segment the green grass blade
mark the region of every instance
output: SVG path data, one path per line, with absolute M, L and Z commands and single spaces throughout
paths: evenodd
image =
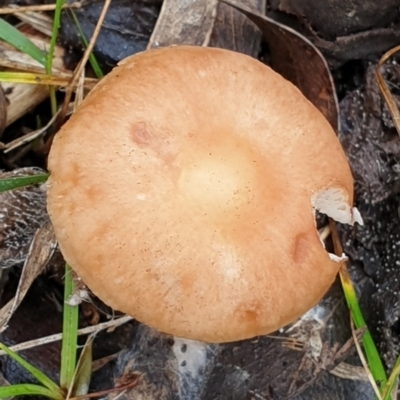
M 387 379 L 384 367 L 378 351 L 371 335 L 367 327 L 367 329 L 362 338 L 363 345 L 365 353 L 371 373 L 381 391 L 387 382 Z M 355 291 L 346 267 L 342 266 L 340 274 L 340 277 L 346 301 L 351 312 L 356 329 L 362 328 L 367 326 L 358 303 Z
M 80 356 L 77 366 L 73 384 L 73 388 L 71 392 L 72 397 L 85 396 L 88 392 L 91 378 L 92 370 L 92 345 L 94 336 L 89 336 Z
M 4 20 L 5 19 L 0 18 L 0 39 L 8 43 L 19 50 L 28 55 L 41 64 L 45 66 L 46 60 L 46 53 L 41 50 L 33 43 L 14 27 Z
M 73 19 L 78 32 L 78 34 L 85 48 L 87 48 L 88 44 L 88 42 L 83 32 L 79 23 L 79 21 L 75 13 L 72 9 L 68 9 L 69 12 Z M 95 56 L 92 51 L 89 57 L 89 61 L 94 72 L 97 78 L 100 79 L 104 76 L 104 74 Z
M 58 31 L 60 26 L 60 22 L 61 10 L 65 0 L 57 0 L 53 20 L 52 34 L 50 42 L 49 51 L 47 55 L 45 68 L 47 74 L 52 75 L 52 67 L 54 51 L 58 34 Z M 51 106 L 52 115 L 54 115 L 57 111 L 56 89 L 52 86 L 50 86 L 49 89 L 50 94 Z
M 64 304 L 63 309 L 63 333 L 61 357 L 60 386 L 64 389 L 68 390 L 72 383 L 76 367 L 77 347 L 78 314 L 79 310 L 79 306 L 71 306 L 66 303 L 67 299 L 72 295 L 75 289 L 71 274 L 70 266 L 66 265 L 65 272 Z
M 12 397 L 16 396 L 29 395 L 42 396 L 50 398 L 56 400 L 63 400 L 63 395 L 55 396 L 54 392 L 42 386 L 31 384 L 15 384 L 17 385 L 12 385 L 4 387 L 0 387 L 0 399 Z
M 400 356 L 398 356 L 394 367 L 384 388 L 383 387 L 382 396 L 383 400 L 391 400 L 391 395 L 395 384 L 399 376 L 400 372 Z
M 53 398 L 62 398 L 63 394 L 59 386 L 43 373 L 32 365 L 19 356 L 18 354 L 12 351 L 6 346 L 2 343 L 0 343 L 0 349 L 2 350 L 22 367 L 26 370 L 51 392 Z
M 54 14 L 52 32 L 52 34 L 50 42 L 49 51 L 46 58 L 46 71 L 47 75 L 52 73 L 52 68 L 53 56 L 59 29 L 60 25 L 60 22 L 61 10 L 64 3 L 64 0 L 57 0 L 56 2 L 56 6 Z
M 38 174 L 34 175 L 0 179 L 0 192 L 2 192 L 19 188 L 34 184 L 43 183 L 49 178 L 49 174 Z
M 345 262 L 343 262 L 339 273 L 344 295 L 356 329 L 366 328 L 362 338 L 363 346 L 369 369 L 381 393 L 387 382 L 387 376 L 383 364 L 376 346 L 366 324 L 359 306 L 355 290 Z M 343 254 L 343 250 L 336 227 L 335 222 L 331 219 L 329 219 L 329 225 L 335 254 L 339 256 Z

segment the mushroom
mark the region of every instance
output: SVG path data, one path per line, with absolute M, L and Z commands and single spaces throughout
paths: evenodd
M 66 260 L 94 293 L 107 304 L 162 332 L 185 338 L 208 342 L 228 342 L 270 333 L 293 321 L 316 304 L 326 292 L 334 280 L 340 264 L 326 252 L 316 232 L 315 208 L 342 223 L 352 223 L 359 218 L 353 207 L 353 180 L 345 155 L 333 130 L 321 113 L 288 81 L 260 62 L 247 56 L 222 49 L 178 46 L 143 52 L 127 58 L 98 84 L 56 136 L 49 155 L 48 209 L 61 250 Z

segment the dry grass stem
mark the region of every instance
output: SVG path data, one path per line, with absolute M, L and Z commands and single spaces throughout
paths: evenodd
M 47 132 L 47 131 L 52 125 L 55 121 L 59 113 L 59 110 L 51 119 L 46 125 L 39 129 L 22 136 L 6 144 L 2 144 L 0 141 L 0 149 L 5 149 L 3 153 L 7 153 L 34 140 Z
M 77 85 L 75 97 L 73 105 L 73 111 L 74 113 L 82 102 L 84 98 L 84 91 L 85 73 L 85 69 L 82 69 Z
M 113 397 L 109 400 L 117 400 L 124 395 L 127 391 L 127 389 L 124 390 L 114 397 Z
M 19 12 L 14 14 L 14 16 L 31 27 L 48 37 L 52 37 L 52 18 L 45 14 L 38 12 L 33 12 L 21 13 Z
M 357 380 L 362 381 L 369 382 L 369 379 L 366 373 L 364 368 L 359 366 L 355 366 L 344 362 L 340 362 L 336 367 L 329 371 L 329 373 L 333 375 L 344 379 Z
M 78 336 L 94 333 L 106 329 L 111 328 L 115 328 L 128 322 L 132 320 L 133 318 L 129 316 L 125 316 L 119 318 L 92 326 L 84 328 L 78 330 Z M 37 347 L 46 344 L 62 340 L 62 333 L 56 334 L 33 340 L 22 343 L 9 347 L 12 351 L 17 352 Z M 2 351 L 0 351 L 0 356 L 6 354 Z
M 111 3 L 111 0 L 105 0 L 105 2 L 98 20 L 94 31 L 89 43 L 81 60 L 75 70 L 71 79 L 70 83 L 67 87 L 65 97 L 61 111 L 59 120 L 61 125 L 64 120 L 66 113 L 68 105 L 70 101 L 72 95 L 73 89 L 76 85 L 76 83 L 80 77 L 83 70 L 87 62 L 92 51 L 98 36 L 100 32 L 101 27 L 104 21 L 106 14 Z
M 384 54 L 379 61 L 375 74 L 375 77 L 382 96 L 386 104 L 394 124 L 399 135 L 400 135 L 400 113 L 393 96 L 387 84 L 380 71 L 380 69 L 386 61 L 390 59 L 394 54 L 400 51 L 400 45 L 393 48 Z
M 47 4 L 43 5 L 21 6 L 13 5 L 8 6 L 10 7 L 1 7 L 0 10 L 0 14 L 9 14 L 22 13 L 36 11 L 36 12 L 51 11 L 55 10 L 56 6 L 56 4 Z M 62 9 L 71 8 L 81 8 L 83 3 L 79 1 L 67 4 L 62 5 Z
M 112 361 L 117 359 L 119 354 L 120 353 L 115 353 L 108 356 L 95 360 L 92 364 L 92 372 L 94 372 L 100 369 L 107 364 Z
M 372 375 L 359 342 L 354 325 L 352 316 L 350 314 L 350 322 L 352 334 L 354 340 L 354 344 L 361 362 L 366 373 L 369 381 L 373 389 L 378 400 L 383 400 L 378 387 Z

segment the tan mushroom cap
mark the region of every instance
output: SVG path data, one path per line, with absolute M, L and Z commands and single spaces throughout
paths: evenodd
M 352 223 L 353 180 L 346 158 L 333 130 L 318 110 L 290 83 L 261 63 L 247 56 L 220 49 L 181 46 L 148 51 L 129 57 L 100 82 L 57 135 L 49 156 L 48 208 L 62 252 L 66 260 L 95 294 L 112 307 L 129 314 L 147 325 L 176 336 L 211 342 L 235 341 L 269 333 L 291 322 L 317 303 L 333 282 L 339 266 L 323 248 L 315 228 L 313 205 L 344 222 Z

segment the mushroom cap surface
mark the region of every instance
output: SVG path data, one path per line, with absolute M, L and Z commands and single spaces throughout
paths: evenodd
M 317 303 L 335 279 L 339 266 L 323 248 L 315 227 L 314 214 L 315 207 L 343 222 L 352 223 L 353 181 L 345 155 L 333 130 L 321 113 L 288 81 L 260 62 L 247 56 L 222 49 L 177 46 L 143 52 L 126 59 L 96 86 L 56 136 L 49 155 L 48 209 L 61 250 L 66 260 L 95 294 L 107 304 L 160 331 L 186 338 L 210 342 L 228 342 L 270 333 L 293 321 Z

